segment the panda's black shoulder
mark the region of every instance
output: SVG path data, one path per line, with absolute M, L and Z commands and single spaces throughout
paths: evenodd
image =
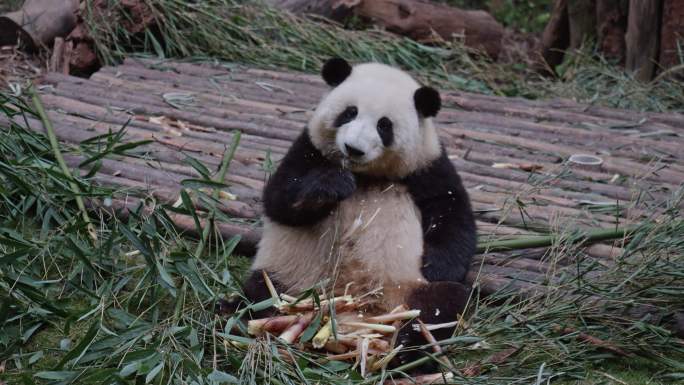
M 448 189 L 447 193 L 453 194 L 465 192 L 461 180 L 451 160 L 449 159 L 445 148 L 441 145 L 440 155 L 436 158 L 421 168 L 404 177 L 402 181 L 408 187 L 415 199 L 427 198 L 434 195 L 444 193 L 443 189 Z M 452 191 L 455 189 L 459 191 Z

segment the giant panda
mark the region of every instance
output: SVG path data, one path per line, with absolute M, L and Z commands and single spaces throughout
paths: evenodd
M 404 71 L 378 63 L 368 63 L 352 66 L 342 58 L 332 58 L 323 65 L 322 76 L 331 89 L 318 105 L 307 126 L 295 141 L 265 186 L 263 197 L 264 216 L 263 231 L 249 277 L 244 284 L 245 297 L 254 302 L 270 298 L 262 272 L 266 272 L 279 291 L 294 295 L 327 279 L 333 291 L 349 290 L 358 295 L 382 286 L 382 298 L 370 311 L 386 312 L 401 304 L 421 310 L 420 320 L 427 323 L 453 322 L 463 310 L 469 293 L 463 283 L 476 247 L 476 227 L 467 192 L 441 144 L 433 122 L 441 107 L 440 95 L 435 89 L 421 85 Z M 400 334 L 401 344 L 420 345 L 422 336 L 414 328 L 405 327 Z M 451 330 L 445 329 L 437 338 L 447 337 Z

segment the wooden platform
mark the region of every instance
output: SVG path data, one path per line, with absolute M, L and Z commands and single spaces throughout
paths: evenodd
M 468 189 L 476 209 L 481 240 L 550 231 L 566 232 L 581 228 L 611 227 L 632 223 L 660 212 L 675 189 L 684 182 L 684 115 L 643 113 L 581 105 L 568 100 L 531 101 L 443 91 L 445 109 L 439 114 L 438 125 L 442 140 Z M 243 235 L 243 245 L 252 248 L 259 238 L 260 197 L 269 160 L 276 164 L 305 125 L 308 115 L 327 88 L 317 76 L 245 68 L 149 61 L 128 60 L 121 66 L 104 68 L 87 80 L 55 73 L 47 74 L 41 94 L 61 140 L 75 144 L 91 137 L 120 129 L 126 123 L 126 141 L 151 139 L 155 142 L 135 150 L 145 158 L 111 156 L 104 160 L 95 180 L 121 188 L 122 193 L 113 200 L 116 208 L 132 208 L 141 203 L 140 197 L 151 196 L 164 203 L 177 202 L 182 181 L 200 176 L 186 161 L 188 154 L 216 171 L 226 147 L 231 144 L 234 129 L 244 134 L 226 178 L 238 200 L 226 201 L 222 210 L 234 220 L 221 222 L 220 231 L 224 236 Z M 469 276 L 473 282 L 480 271 L 479 284 L 486 293 L 503 287 L 526 288 L 559 280 L 558 268 L 577 259 L 550 262 L 541 249 L 512 253 L 491 253 L 477 258 L 477 266 Z M 608 266 L 620 247 L 603 244 L 587 248 L 584 255 Z M 597 168 L 580 167 L 567 161 L 572 154 L 594 154 L 605 161 Z M 174 215 L 178 227 L 191 231 L 196 227 L 190 216 Z M 67 161 L 75 167 L 85 158 L 71 156 Z M 33 129 L 43 130 L 39 121 L 32 121 Z

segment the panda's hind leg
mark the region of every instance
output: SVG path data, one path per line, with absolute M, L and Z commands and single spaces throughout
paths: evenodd
M 442 282 L 431 282 L 416 288 L 408 295 L 407 304 L 410 309 L 420 310 L 420 320 L 426 324 L 437 324 L 453 322 L 464 312 L 470 292 L 468 288 L 459 282 L 440 281 Z M 398 366 L 414 361 L 433 352 L 432 347 L 421 350 L 417 348 L 428 343 L 421 332 L 418 321 L 413 321 L 399 330 L 397 344 L 401 344 L 408 350 L 399 354 L 395 363 Z M 431 331 L 437 341 L 451 337 L 456 327 L 450 327 Z M 418 373 L 433 373 L 439 371 L 439 364 L 432 360 L 416 369 Z

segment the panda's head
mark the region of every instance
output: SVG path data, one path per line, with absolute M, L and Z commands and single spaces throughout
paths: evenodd
M 353 67 L 343 59 L 332 58 L 322 68 L 322 77 L 333 89 L 322 99 L 307 127 L 313 144 L 328 158 L 339 163 L 355 172 L 384 177 L 403 177 L 422 167 L 439 156 L 441 149 L 431 118 L 437 115 L 441 105 L 439 93 L 430 87 L 422 86 L 406 73 L 398 69 L 378 63 L 359 64 Z

